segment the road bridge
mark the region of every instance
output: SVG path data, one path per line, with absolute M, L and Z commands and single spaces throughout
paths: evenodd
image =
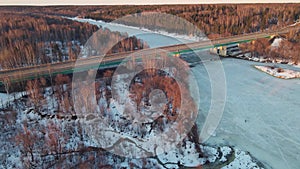
M 23 81 L 40 77 L 53 75 L 60 74 L 71 74 L 75 72 L 81 72 L 86 71 L 92 69 L 104 69 L 116 67 L 127 57 L 138 51 L 133 51 L 129 52 L 125 52 L 107 55 L 103 58 L 99 66 L 99 60 L 104 56 L 93 56 L 85 58 L 63 62 L 50 64 L 44 64 L 35 66 L 25 67 L 7 70 L 0 70 L 0 86 L 8 82 L 12 83 L 15 82 Z M 294 27 L 288 27 L 277 31 L 263 32 L 248 34 L 246 34 L 209 40 L 198 42 L 168 46 L 157 48 L 146 49 L 140 50 L 143 55 L 148 54 L 152 54 L 159 50 L 168 51 L 171 56 L 175 56 L 180 54 L 217 47 L 225 46 L 247 42 L 257 39 L 262 38 L 270 38 L 277 34 L 281 34 L 289 32 L 290 29 L 294 29 Z

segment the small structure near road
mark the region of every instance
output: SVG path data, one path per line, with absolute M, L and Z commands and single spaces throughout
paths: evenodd
M 230 44 L 232 45 L 221 46 L 213 48 L 210 49 L 210 52 L 214 54 L 216 54 L 223 57 L 226 57 L 234 55 L 235 53 L 239 53 L 242 51 L 239 49 L 239 45 L 237 44 Z

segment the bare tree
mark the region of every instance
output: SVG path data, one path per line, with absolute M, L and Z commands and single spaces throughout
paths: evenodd
M 48 151 L 48 154 L 53 154 L 53 155 L 57 161 L 61 156 L 62 151 L 63 152 L 64 145 L 66 142 L 66 137 L 63 133 L 61 127 L 60 128 L 57 124 L 51 123 L 49 123 L 46 131 L 45 138 L 45 143 L 47 148 L 46 151 Z
M 2 80 L 2 81 L 6 92 L 9 97 L 10 86 L 11 88 L 11 82 L 9 78 L 7 77 Z
M 38 138 L 36 133 L 35 131 L 31 131 L 25 126 L 23 126 L 23 132 L 18 133 L 15 138 L 16 143 L 20 146 L 23 153 L 27 156 L 27 154 L 29 154 L 31 159 L 31 163 L 33 163 L 35 162 L 35 158 L 34 154 L 37 138 Z
M 103 75 L 106 85 L 109 85 L 111 83 L 111 79 L 113 74 L 113 71 L 111 70 L 106 70 Z
M 31 80 L 27 81 L 26 90 L 31 102 L 33 103 L 35 110 L 36 110 L 41 106 L 40 104 L 42 101 L 43 96 L 41 90 L 40 85 L 40 81 L 39 83 L 38 79 L 34 79 L 36 80 Z

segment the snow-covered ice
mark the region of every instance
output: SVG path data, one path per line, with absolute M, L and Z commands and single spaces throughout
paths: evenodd
M 207 40 L 206 36 L 200 37 L 190 36 L 186 35 L 171 33 L 169 33 L 165 31 L 152 31 L 148 29 L 124 25 L 122 24 L 105 22 L 100 20 L 86 19 L 76 17 L 74 18 L 67 18 L 70 19 L 75 20 L 79 22 L 87 22 L 94 25 L 101 26 L 105 28 L 107 28 L 112 31 L 117 31 L 122 33 L 126 33 L 130 36 L 134 36 L 147 42 L 148 45 L 152 48 L 160 47 L 170 45 L 180 44 L 198 41 L 203 40 Z
M 300 84 L 299 79 L 295 79 L 287 80 L 275 78 L 255 69 L 252 62 L 238 59 L 227 58 L 222 60 L 226 78 L 227 98 L 224 113 L 221 121 L 216 131 L 216 136 L 209 139 L 207 143 L 211 145 L 231 145 L 245 151 L 249 151 L 253 156 L 264 164 L 268 168 L 280 169 L 284 168 L 289 169 L 294 169 L 300 167 L 300 134 L 300 125 L 299 123 L 300 115 L 299 111 L 300 107 L 299 102 Z M 200 93 L 200 112 L 198 116 L 198 124 L 201 129 L 206 113 L 210 106 L 210 99 L 211 92 L 209 78 L 203 65 L 198 65 L 192 69 L 195 74 L 202 75 L 197 77 Z M 280 67 L 289 69 L 298 69 L 290 65 L 280 65 Z M 260 65 L 270 65 L 267 63 L 260 63 Z

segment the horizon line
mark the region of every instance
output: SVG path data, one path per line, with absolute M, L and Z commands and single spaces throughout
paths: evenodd
M 50 4 L 52 3 L 47 4 L 39 3 L 27 3 L 22 4 L 17 3 L 3 4 L 0 3 L 1 8 L 2 7 L 7 6 L 7 7 L 12 6 L 10 7 L 27 6 L 126 6 L 130 5 L 137 6 L 156 5 L 200 5 L 219 4 L 225 4 L 223 5 L 230 4 L 249 4 L 253 5 L 258 4 L 300 4 L 300 2 L 289 1 L 283 2 L 285 1 L 275 2 L 251 2 L 232 2 L 228 1 L 230 2 L 212 2 L 190 3 L 118 3 L 120 4 L 112 3 L 88 3 L 56 3 Z

